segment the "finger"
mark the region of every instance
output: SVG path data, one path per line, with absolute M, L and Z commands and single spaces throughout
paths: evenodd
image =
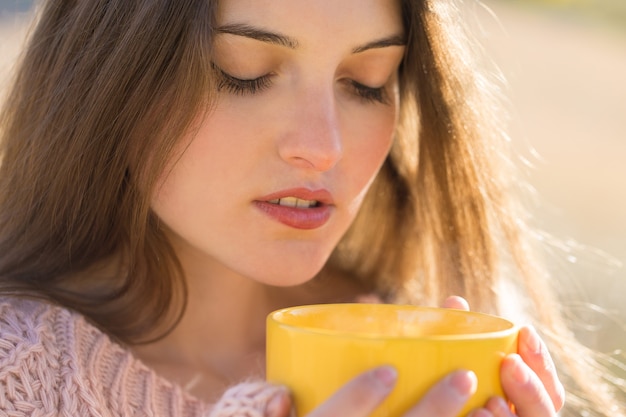
M 509 405 L 503 398 L 499 397 L 492 397 L 487 403 L 485 407 L 490 413 L 494 417 L 515 417 Z
M 266 407 L 265 411 L 264 416 L 269 417 L 290 417 L 292 409 L 292 404 L 290 396 L 286 389 L 279 391 L 271 398 Z
M 494 416 L 494 414 L 489 411 L 485 409 L 476 409 L 471 412 L 466 416 L 469 417 L 497 417 L 499 416 Z
M 418 404 L 407 413 L 404 417 L 454 417 L 459 414 L 470 397 L 475 393 L 477 386 L 477 377 L 472 371 L 456 371 L 448 376 L 431 388 Z
M 564 406 L 565 392 L 563 386 L 558 377 L 554 363 L 544 343 L 532 326 L 520 328 L 518 352 L 524 361 L 533 371 L 538 376 L 548 393 L 556 411 L 560 410 Z
M 392 367 L 384 366 L 364 373 L 356 377 L 345 385 L 327 401 L 308 415 L 308 417 L 338 416 L 355 417 L 364 417 L 369 416 L 391 391 L 397 379 L 397 372 Z
M 463 298 L 459 296 L 449 296 L 443 303 L 443 308 L 458 309 L 462 310 L 469 311 L 470 308 L 468 302 Z
M 551 399 L 538 376 L 527 366 L 518 354 L 511 354 L 503 359 L 501 371 L 501 380 L 503 389 L 508 399 L 514 404 L 517 414 L 521 417 L 552 417 L 556 415 L 555 410 Z

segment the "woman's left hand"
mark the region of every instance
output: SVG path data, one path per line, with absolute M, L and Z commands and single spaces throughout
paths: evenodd
M 555 415 L 564 406 L 564 388 L 558 378 L 554 363 L 544 343 L 533 328 L 528 326 L 521 328 L 519 335 L 518 354 L 509 355 L 503 361 L 501 368 L 501 380 L 504 391 L 508 399 L 515 407 L 516 414 L 520 416 L 546 417 Z M 497 417 L 513 416 L 514 415 L 502 399 L 492 399 L 487 404 L 485 408 Z
M 511 417 L 515 416 L 526 417 L 553 417 L 564 406 L 564 389 L 557 375 L 555 366 L 546 346 L 537 333 L 531 326 L 525 326 L 520 329 L 518 347 L 518 354 L 511 354 L 504 358 L 501 368 L 501 381 L 506 397 L 514 407 L 515 413 L 503 398 L 491 398 L 483 409 L 476 410 L 469 415 L 473 417 Z M 450 297 L 444 303 L 444 307 L 450 308 L 469 309 L 467 302 L 459 297 Z

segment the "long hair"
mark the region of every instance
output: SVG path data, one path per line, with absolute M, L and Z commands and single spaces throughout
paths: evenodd
M 210 111 L 212 84 L 210 57 L 216 2 L 205 0 L 93 0 L 89 2 L 48 0 L 22 59 L 12 90 L 0 115 L 1 152 L 0 179 L 0 292 L 44 297 L 78 311 L 113 336 L 126 343 L 139 343 L 171 329 L 184 310 L 186 290 L 181 268 L 149 205 L 154 185 L 179 139 L 190 129 L 197 112 Z M 574 341 L 560 315 L 546 275 L 535 262 L 523 213 L 509 196 L 513 178 L 502 174 L 510 168 L 503 145 L 504 134 L 496 118 L 497 93 L 476 69 L 456 16 L 453 2 L 445 0 L 402 0 L 402 7 L 408 43 L 406 55 L 400 69 L 401 115 L 394 144 L 355 221 L 320 275 L 332 272 L 345 274 L 369 287 L 389 301 L 437 305 L 448 294 L 464 295 L 476 310 L 500 313 L 503 265 L 513 265 L 512 283 L 526 294 L 530 308 L 561 365 L 569 389 L 581 400 L 568 403 L 608 417 L 617 402 L 594 369 L 595 363 L 575 360 L 585 349 Z
M 210 50 L 215 4 L 207 1 L 126 0 L 76 1 L 52 0 L 46 2 L 26 50 L 0 118 L 2 141 L 0 176 L 0 272 L 4 292 L 25 292 L 45 296 L 81 312 L 121 340 L 136 340 L 158 322 L 169 328 L 182 312 L 170 310 L 170 305 L 179 305 L 185 294 L 180 268 L 149 207 L 151 190 L 181 132 L 189 128 L 192 119 L 207 104 L 206 94 L 211 88 Z

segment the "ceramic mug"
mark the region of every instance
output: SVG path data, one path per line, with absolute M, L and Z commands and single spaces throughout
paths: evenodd
M 267 318 L 267 348 L 266 377 L 269 382 L 285 385 L 291 390 L 298 417 L 303 417 L 326 400 L 348 381 L 360 373 L 381 365 L 391 365 L 398 370 L 398 379 L 392 392 L 371 416 L 378 417 L 399 417 L 416 403 L 431 386 L 451 372 L 459 369 L 472 370 L 478 378 L 477 390 L 460 415 L 465 414 L 474 408 L 482 406 L 494 395 L 503 396 L 500 380 L 500 364 L 504 356 L 517 351 L 518 327 L 501 317 L 460 310 L 384 304 L 326 304 L 287 308 L 273 312 Z

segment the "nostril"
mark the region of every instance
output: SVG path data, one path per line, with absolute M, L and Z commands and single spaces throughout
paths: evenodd
M 327 138 L 321 139 L 307 138 L 305 134 L 284 139 L 279 145 L 279 154 L 283 160 L 297 167 L 319 171 L 327 171 L 333 168 L 339 161 L 342 157 L 343 151 L 340 140 Z
M 292 157 L 289 161 L 292 165 L 307 169 L 323 172 L 327 171 L 333 168 L 339 160 L 340 158 L 333 156 L 326 156 L 306 155 L 308 156 L 296 157 Z

